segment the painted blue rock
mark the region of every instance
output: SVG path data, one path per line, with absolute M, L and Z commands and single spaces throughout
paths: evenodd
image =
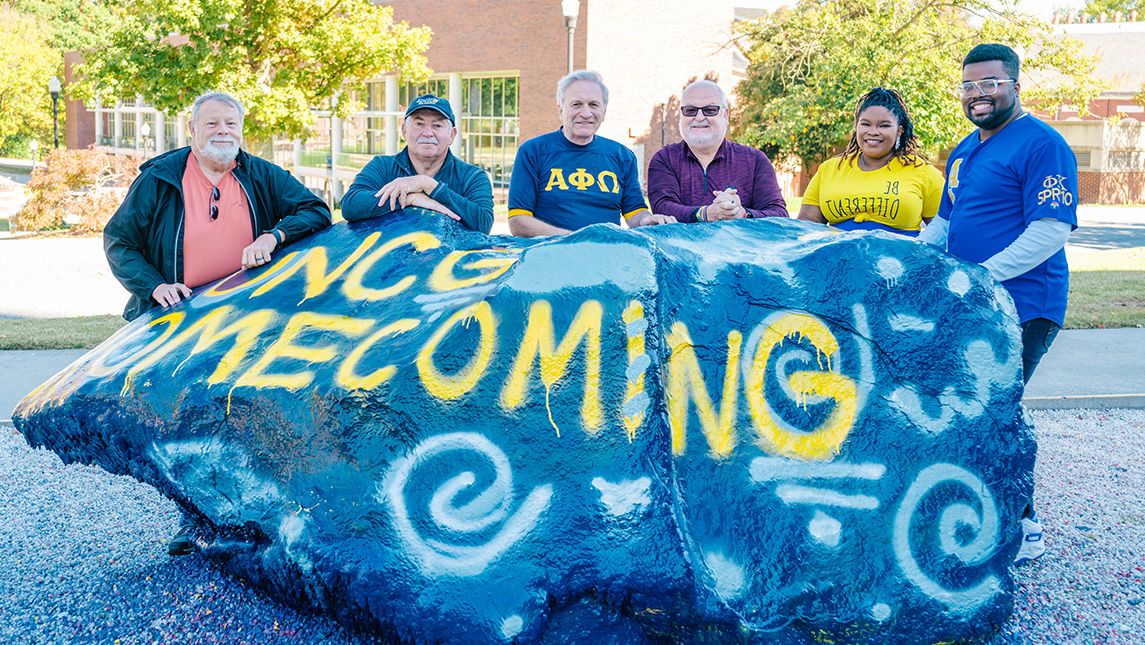
M 1035 443 L 1020 404 L 1020 340 L 1012 302 L 986 272 L 894 235 L 828 232 L 796 221 L 764 220 L 630 230 L 597 225 L 559 239 L 526 241 L 471 234 L 445 219 L 410 214 L 333 227 L 282 251 L 273 265 L 223 280 L 170 310 L 153 310 L 26 397 L 15 414 L 17 425 L 34 445 L 150 483 L 186 509 L 204 554 L 288 603 L 319 608 L 349 625 L 412 643 L 852 642 L 916 643 L 978 638 L 994 632 L 1011 614 L 1019 515 L 1031 494 Z

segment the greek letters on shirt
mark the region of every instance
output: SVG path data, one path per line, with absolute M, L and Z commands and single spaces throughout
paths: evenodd
M 596 186 L 601 192 L 619 194 L 620 187 L 617 175 L 610 171 L 600 171 L 595 177 L 584 168 L 578 168 L 565 179 L 566 170 L 561 168 L 551 168 L 548 182 L 544 190 L 549 191 L 556 189 L 564 191 L 569 190 L 578 190 L 583 191 Z
M 1049 175 L 1044 178 L 1042 184 L 1043 190 L 1039 191 L 1038 196 L 1038 205 L 1044 205 L 1049 199 L 1051 208 L 1056 209 L 1063 205 L 1070 206 L 1073 201 L 1073 196 L 1065 182 L 1067 177 L 1060 175 Z

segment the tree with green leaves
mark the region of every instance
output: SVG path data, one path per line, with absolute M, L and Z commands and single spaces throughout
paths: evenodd
M 1083 110 L 1107 85 L 1091 76 L 1097 61 L 1082 54 L 1080 41 L 1058 35 L 1044 22 L 988 0 L 807 0 L 738 26 L 738 39 L 750 62 L 746 79 L 739 86 L 734 135 L 739 141 L 762 148 L 775 158 L 799 157 L 806 169 L 826 158 L 850 137 L 857 98 L 870 89 L 881 86 L 898 90 L 908 104 L 924 151 L 931 156 L 959 140 L 974 127 L 964 118 L 952 88 L 961 78 L 961 59 L 972 46 L 984 42 L 1002 42 L 1023 53 L 1022 105 L 1046 109 L 1068 104 Z
M 106 43 L 116 22 L 116 17 L 105 3 L 94 0 L 13 0 L 12 5 L 19 13 L 36 18 L 46 25 L 49 33 L 48 44 L 62 53 L 87 50 L 100 46 Z
M 392 71 L 414 81 L 426 78 L 430 73 L 423 55 L 429 44 L 430 30 L 393 22 L 392 9 L 371 4 L 368 0 L 283 0 L 250 2 L 237 0 L 117 0 L 113 7 L 121 21 L 107 45 L 91 52 L 79 70 L 83 80 L 77 90 L 81 97 L 107 100 L 138 95 L 170 115 L 189 107 L 197 96 L 209 90 L 229 91 L 248 107 L 243 134 L 260 140 L 274 134 L 307 138 L 313 124 L 310 108 L 327 105 L 339 116 L 346 116 L 361 108 L 350 101 L 333 101 L 343 87 Z
M 1119 11 L 1126 15 L 1133 11 L 1137 11 L 1141 14 L 1145 14 L 1145 0 L 1090 0 L 1085 4 L 1084 11 L 1092 16 L 1098 16 L 1103 12 L 1110 16 L 1114 13 Z
M 50 36 L 45 26 L 33 17 L 22 15 L 6 4 L 0 4 L 0 149 L 6 154 L 28 154 L 27 144 L 33 137 L 49 142 L 52 130 L 51 99 L 48 90 L 48 80 L 60 70 L 62 56 L 48 44 Z

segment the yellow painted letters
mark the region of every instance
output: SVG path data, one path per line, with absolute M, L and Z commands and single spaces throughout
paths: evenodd
M 363 286 L 362 279 L 373 267 L 377 261 L 397 248 L 408 244 L 413 246 L 417 252 L 422 252 L 440 247 L 440 241 L 428 232 L 418 231 L 391 239 L 353 267 L 341 288 L 345 296 L 352 300 L 376 301 L 391 297 L 410 287 L 415 281 L 414 276 L 406 276 L 391 286 L 380 289 L 374 289 Z
M 551 305 L 542 299 L 532 306 L 524 336 L 501 395 L 502 405 L 511 411 L 523 404 L 535 357 L 540 357 L 540 376 L 546 388 L 546 400 L 548 390 L 564 376 L 574 350 L 585 338 L 585 384 L 581 411 L 584 425 L 590 432 L 598 429 L 603 421 L 599 389 L 600 365 L 600 337 L 603 309 L 599 302 L 590 300 L 583 303 L 560 344 L 556 347 Z
M 342 364 L 336 377 L 336 382 L 339 386 L 349 390 L 359 389 L 364 390 L 374 389 L 392 377 L 396 371 L 396 367 L 392 365 L 385 366 L 366 376 L 358 376 L 355 372 L 358 363 L 369 349 L 383 338 L 406 332 L 418 326 L 419 321 L 414 319 L 400 319 L 381 328 L 354 349 Z
M 740 332 L 734 330 L 728 333 L 728 348 L 724 379 L 722 399 L 718 416 L 706 387 L 692 341 L 684 324 L 677 321 L 672 327 L 668 342 L 671 353 L 669 361 L 666 389 L 673 453 L 679 455 L 685 451 L 689 400 L 694 398 L 698 417 L 713 454 L 720 458 L 730 455 L 735 445 L 735 429 L 737 405 L 739 362 L 742 340 Z
M 332 273 L 326 274 L 328 263 L 325 247 L 314 247 L 297 262 L 293 263 L 286 269 L 274 272 L 273 277 L 268 277 L 264 284 L 252 293 L 251 297 L 262 295 L 288 279 L 304 266 L 306 267 L 306 289 L 304 297 L 299 303 L 324 293 L 330 285 L 359 260 L 381 237 L 380 233 L 376 232 L 368 236 Z
M 306 347 L 293 344 L 294 340 L 306 329 L 311 328 L 344 334 L 353 337 L 359 336 L 373 326 L 373 320 L 306 312 L 301 312 L 291 317 L 280 335 L 257 362 L 236 380 L 235 387 L 250 386 L 258 388 L 279 387 L 293 391 L 309 385 L 314 380 L 314 372 L 309 370 L 280 374 L 266 372 L 274 361 L 280 358 L 295 359 L 311 364 L 329 361 L 338 355 L 334 344 L 311 347 Z
M 492 281 L 509 269 L 517 260 L 519 251 L 513 250 L 485 249 L 487 250 L 453 251 L 440 262 L 430 277 L 429 284 L 434 291 L 441 292 L 464 288 Z M 476 259 L 461 268 L 469 270 L 486 269 L 492 270 L 467 278 L 458 278 L 453 271 L 461 259 L 475 253 L 492 253 L 501 254 L 501 257 L 489 257 Z
M 449 400 L 459 398 L 476 386 L 488 367 L 496 345 L 496 321 L 490 305 L 483 300 L 457 312 L 447 320 L 429 340 L 419 353 L 416 361 L 422 383 L 430 393 L 439 398 Z M 463 322 L 467 325 L 470 319 L 476 319 L 480 328 L 480 338 L 477 350 L 467 365 L 454 375 L 443 375 L 434 364 L 433 355 L 439 344 L 456 325 Z
M 784 316 L 769 325 L 760 339 L 745 385 L 745 393 L 752 419 L 759 433 L 762 448 L 789 458 L 827 460 L 837 454 L 854 421 L 856 413 L 856 385 L 850 378 L 830 371 L 829 358 L 838 351 L 838 343 L 827 327 L 819 319 L 803 314 L 792 313 Z M 805 371 L 792 373 L 788 380 L 789 387 L 803 398 L 812 393 L 834 399 L 834 408 L 826 420 L 818 427 L 804 433 L 782 428 L 764 397 L 764 381 L 768 360 L 774 347 L 782 344 L 785 338 L 792 335 L 806 338 L 820 355 L 828 358 L 826 371 Z

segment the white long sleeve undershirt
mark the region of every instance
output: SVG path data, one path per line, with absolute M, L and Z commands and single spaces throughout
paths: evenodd
M 1072 226 L 1068 223 L 1053 219 L 1046 218 L 1033 221 L 1008 247 L 981 263 L 1000 282 L 1020 276 L 1039 265 L 1062 248 L 1068 240 L 1072 231 Z M 935 217 L 917 239 L 922 242 L 946 249 L 949 228 L 949 223 L 943 218 Z

